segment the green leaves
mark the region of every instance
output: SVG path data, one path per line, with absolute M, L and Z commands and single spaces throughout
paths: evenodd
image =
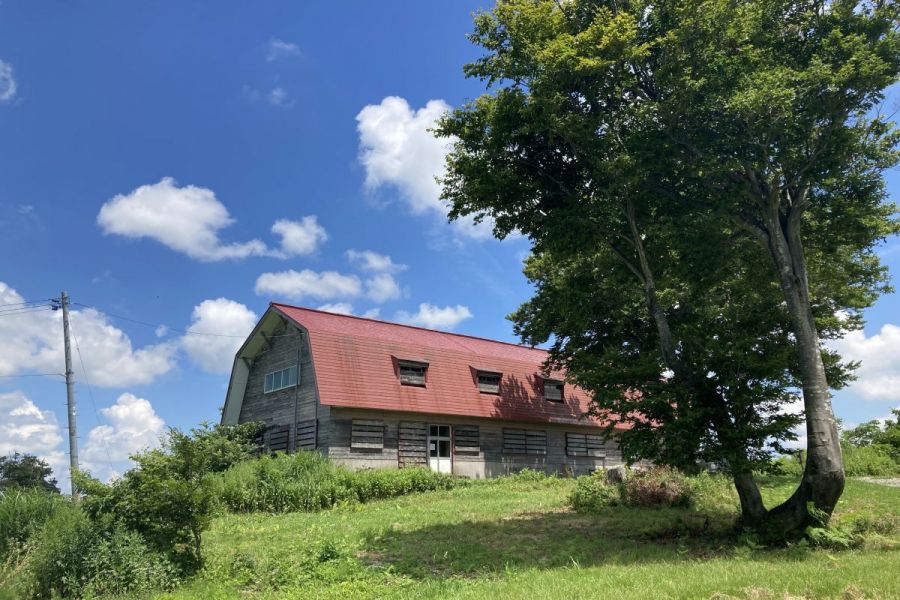
M 535 296 L 511 315 L 516 333 L 530 343 L 552 342 L 550 362 L 567 370 L 572 381 L 594 393 L 594 413 L 623 415 L 632 427 L 621 435 L 628 456 L 686 465 L 701 458 L 736 470 L 765 469 L 802 417 L 785 411 L 803 382 L 797 328 L 810 314 L 821 339 L 834 338 L 861 326 L 860 312 L 887 289 L 887 274 L 873 250 L 877 242 L 898 231 L 895 207 L 886 203 L 882 170 L 896 163 L 897 135 L 890 124 L 871 112 L 900 71 L 897 7 L 843 0 L 826 4 L 810 0 L 702 0 L 646 2 L 504 0 L 491 12 L 478 15 L 472 39 L 486 54 L 464 71 L 487 82 L 490 92 L 444 118 L 436 133 L 456 140 L 442 185 L 452 218 L 492 216 L 498 238 L 519 230 L 534 243 L 524 272 L 535 287 Z M 850 379 L 853 367 L 814 342 L 811 351 L 820 355 L 830 385 L 836 389 Z M 772 266 L 775 238 L 788 238 L 788 279 Z

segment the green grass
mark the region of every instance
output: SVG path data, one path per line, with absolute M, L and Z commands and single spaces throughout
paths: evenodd
M 900 539 L 897 532 L 870 536 L 862 549 L 840 551 L 817 550 L 802 546 L 773 550 L 737 542 L 727 529 L 735 510 L 726 503 L 731 496 L 722 486 L 712 500 L 696 509 L 633 509 L 617 507 L 589 516 L 568 510 L 566 499 L 574 483 L 552 479 L 546 482 L 485 482 L 448 491 L 438 491 L 312 513 L 230 515 L 217 519 L 203 541 L 208 564 L 198 578 L 162 598 L 420 598 L 708 598 L 900 598 Z M 900 489 L 850 480 L 835 517 L 843 527 L 885 518 L 900 519 Z M 794 489 L 792 480 L 771 478 L 764 481 L 764 493 L 769 504 L 786 497 Z

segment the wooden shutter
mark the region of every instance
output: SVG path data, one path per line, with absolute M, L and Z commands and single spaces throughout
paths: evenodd
M 317 426 L 317 421 L 313 419 L 298 422 L 296 432 L 297 437 L 296 444 L 297 449 L 309 450 L 313 450 L 316 448 Z
M 544 379 L 544 397 L 546 401 L 560 402 L 564 401 L 563 392 L 564 385 L 561 381 L 549 379 Z
M 476 455 L 480 453 L 480 430 L 478 425 L 458 425 L 454 427 L 455 454 Z
M 266 440 L 265 445 L 268 452 L 288 451 L 289 446 L 290 428 L 289 424 L 281 426 L 273 426 L 266 429 Z
M 478 371 L 477 374 L 478 387 L 480 392 L 484 393 L 499 394 L 502 374 L 496 372 Z
M 355 450 L 374 451 L 382 451 L 384 444 L 384 422 L 381 420 L 376 420 L 352 419 L 351 442 L 351 449 Z
M 600 434 L 566 433 L 566 452 L 568 456 L 585 456 L 602 458 L 605 457 L 605 445 Z
M 541 430 L 519 429 L 509 429 L 503 428 L 503 452 L 509 454 L 527 454 L 542 455 L 547 453 L 547 446 L 546 431 Z
M 400 422 L 399 426 L 398 457 L 399 467 L 412 466 L 427 466 L 426 425 L 424 422 Z

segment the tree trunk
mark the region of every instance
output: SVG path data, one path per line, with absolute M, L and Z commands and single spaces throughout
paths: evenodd
M 727 427 L 728 414 L 727 403 L 721 395 L 698 384 L 693 372 L 676 354 L 674 340 L 669 323 L 667 314 L 659 302 L 653 273 L 643 245 L 643 239 L 638 229 L 632 203 L 628 202 L 625 213 L 638 259 L 640 274 L 644 289 L 647 308 L 656 325 L 660 341 L 660 349 L 664 364 L 670 369 L 698 396 L 706 396 L 706 403 L 716 407 L 720 413 L 714 425 L 716 428 Z M 731 466 L 737 469 L 733 474 L 733 481 L 740 500 L 742 525 L 756 529 L 764 521 L 768 513 L 765 507 L 757 484 L 751 471 L 740 465 L 746 457 L 732 457 Z
M 733 473 L 733 481 L 739 497 L 741 509 L 741 524 L 746 527 L 757 529 L 764 523 L 768 513 L 764 505 L 759 488 L 753 476 L 752 472 L 748 471 Z
M 801 483 L 789 499 L 769 512 L 769 524 L 788 534 L 799 532 L 809 525 L 830 517 L 844 488 L 844 469 L 838 433 L 832 410 L 829 387 L 821 354 L 820 343 L 810 302 L 805 256 L 799 234 L 800 215 L 795 210 L 782 219 L 776 207 L 766 220 L 767 246 L 778 273 L 778 278 L 791 319 L 796 340 L 806 422 L 808 456 Z M 811 503 L 819 514 L 812 514 L 808 508 Z

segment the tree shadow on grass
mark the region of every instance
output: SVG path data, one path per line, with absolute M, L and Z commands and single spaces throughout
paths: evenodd
M 563 510 L 553 512 L 523 513 L 499 520 L 473 521 L 435 525 L 411 531 L 393 530 L 367 540 L 361 558 L 370 564 L 389 565 L 397 572 L 416 578 L 455 575 L 477 575 L 500 572 L 512 568 L 531 568 L 550 569 L 575 566 L 584 567 L 612 564 L 621 565 L 666 561 L 683 561 L 726 556 L 734 550 L 735 536 L 731 515 L 711 515 L 684 509 L 636 509 L 616 507 L 595 515 L 586 515 Z

